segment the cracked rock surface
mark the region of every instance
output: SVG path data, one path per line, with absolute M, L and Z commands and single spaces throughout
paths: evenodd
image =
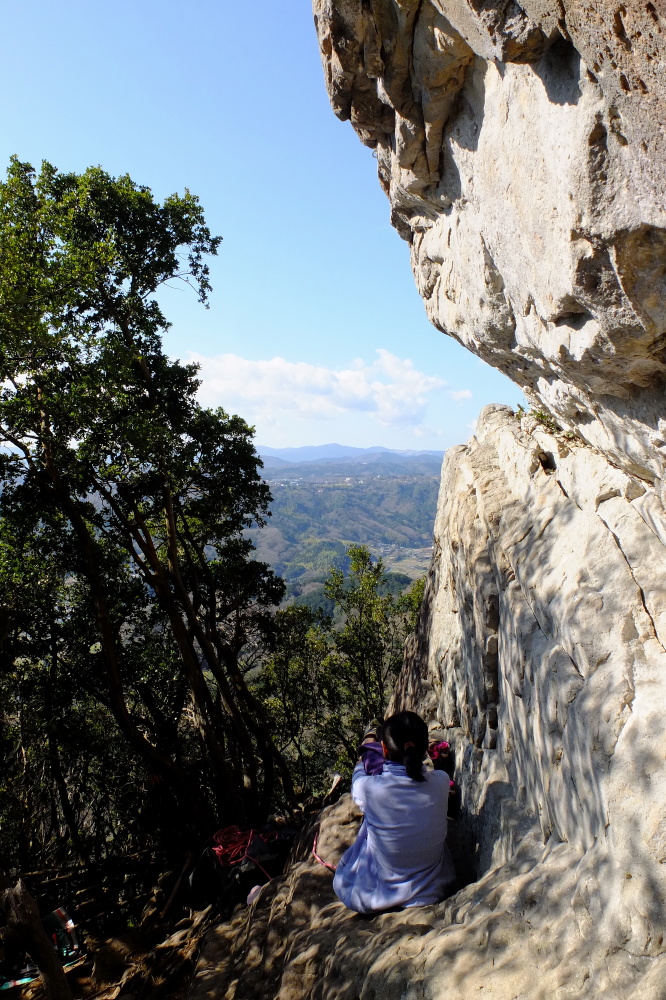
M 582 862 L 565 893 L 588 949 L 586 962 L 596 969 L 615 948 L 628 962 L 623 984 L 639 983 L 655 961 L 640 968 L 626 957 L 649 956 L 662 964 L 659 998 L 666 996 L 666 552 L 666 517 L 654 489 L 619 469 L 573 435 L 550 430 L 531 416 L 520 419 L 504 406 L 484 408 L 476 435 L 467 446 L 451 449 L 445 458 L 435 533 L 435 550 L 419 627 L 410 642 L 394 705 L 415 705 L 448 730 L 454 744 L 463 799 L 460 823 L 466 828 L 467 854 L 475 853 L 477 875 L 506 864 L 519 853 L 527 830 L 533 830 L 542 845 L 565 844 L 581 853 Z M 550 995 L 539 982 L 520 997 L 577 996 L 569 973 Z M 595 975 L 580 996 L 613 997 L 617 994 Z M 555 948 L 559 929 L 543 927 L 542 948 Z M 539 900 L 546 913 L 551 905 L 546 893 Z M 580 918 L 583 897 L 589 916 Z
M 628 471 L 661 488 L 666 460 L 666 423 L 663 406 L 666 365 L 666 7 L 664 0 L 626 4 L 577 0 L 419 0 L 313 0 L 327 87 L 335 114 L 351 122 L 363 142 L 376 150 L 380 181 L 390 200 L 392 224 L 411 245 L 412 269 L 432 323 L 517 382 L 532 401 Z

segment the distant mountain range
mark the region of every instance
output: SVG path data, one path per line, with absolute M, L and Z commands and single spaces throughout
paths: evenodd
M 383 450 L 382 452 L 364 452 L 360 455 L 344 456 L 333 459 L 321 458 L 309 461 L 294 462 L 267 455 L 262 456 L 264 468 L 262 474 L 267 481 L 307 481 L 312 483 L 335 482 L 351 477 L 355 480 L 388 477 L 429 475 L 439 477 L 442 464 L 442 455 L 422 454 L 403 454 Z
M 269 466 L 268 460 L 278 460 L 280 464 L 340 460 L 354 461 L 366 459 L 370 456 L 381 455 L 385 457 L 395 455 L 403 457 L 432 456 L 443 458 L 444 451 L 422 450 L 401 450 L 375 446 L 368 448 L 360 448 L 333 443 L 317 446 L 305 446 L 289 448 L 272 448 L 265 446 L 257 445 L 257 449 L 266 467 L 274 466 L 272 461 Z

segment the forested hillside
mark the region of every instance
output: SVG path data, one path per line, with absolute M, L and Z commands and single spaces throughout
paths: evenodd
M 352 542 L 367 545 L 375 556 L 383 559 L 389 571 L 400 572 L 412 578 L 425 573 L 431 557 L 432 530 L 437 504 L 440 458 L 436 456 L 379 456 L 373 462 L 311 462 L 265 468 L 264 475 L 270 483 L 272 493 L 271 518 L 265 527 L 250 531 L 259 559 L 268 563 L 287 581 L 290 596 L 300 598 L 320 585 L 331 565 L 344 565 L 346 547 Z

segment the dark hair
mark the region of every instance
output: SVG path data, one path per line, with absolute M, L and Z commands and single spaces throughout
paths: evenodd
M 424 781 L 423 762 L 428 746 L 428 729 L 426 724 L 416 713 L 409 711 L 404 711 L 393 715 L 383 723 L 381 737 L 388 750 L 388 759 L 397 763 L 405 764 L 407 775 L 415 781 Z

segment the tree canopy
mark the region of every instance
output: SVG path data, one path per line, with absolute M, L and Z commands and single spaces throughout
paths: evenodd
M 238 660 L 241 650 L 271 629 L 271 608 L 280 601 L 284 586 L 267 565 L 254 561 L 244 529 L 264 522 L 270 498 L 248 426 L 241 418 L 198 405 L 196 368 L 167 358 L 160 339 L 168 324 L 154 295 L 161 284 L 178 278 L 188 283 L 204 305 L 210 290 L 207 257 L 217 251 L 220 239 L 209 234 L 198 199 L 188 192 L 157 203 L 149 189 L 94 167 L 81 174 L 62 174 L 46 162 L 37 175 L 30 165 L 13 159 L 0 192 L 0 510 L 3 521 L 5 584 L 18 579 L 23 590 L 30 566 L 47 585 L 29 605 L 8 601 L 4 609 L 2 681 L 10 685 L 19 645 L 31 661 L 52 672 L 52 689 L 69 689 L 73 704 L 84 695 L 110 716 L 148 776 L 168 787 L 184 818 L 200 831 L 213 821 L 265 813 L 280 781 L 286 798 L 292 793 L 288 771 L 274 745 L 260 703 L 249 690 Z M 4 717 L 5 732 L 16 721 Z

